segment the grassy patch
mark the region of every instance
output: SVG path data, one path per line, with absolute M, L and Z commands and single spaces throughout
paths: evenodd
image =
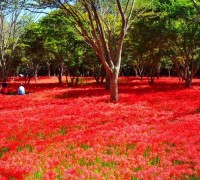
M 10 151 L 10 149 L 6 147 L 5 148 L 1 148 L 0 151 L 0 157 L 3 157 L 5 153 Z

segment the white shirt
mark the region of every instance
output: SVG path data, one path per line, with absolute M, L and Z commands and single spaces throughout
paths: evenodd
M 18 89 L 18 95 L 24 95 L 25 93 L 25 88 L 22 86 L 21 85 Z

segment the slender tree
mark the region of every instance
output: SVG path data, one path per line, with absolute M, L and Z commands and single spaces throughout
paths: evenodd
M 13 56 L 14 51 L 17 45 L 19 39 L 23 32 L 24 27 L 29 21 L 29 19 L 24 17 L 27 15 L 27 11 L 24 11 L 24 9 L 28 0 L 8 0 L 6 1 L 0 1 L 0 72 L 1 70 L 0 76 L 2 80 L 6 79 L 9 73 L 10 68 L 14 59 Z
M 200 27 L 199 22 L 195 21 L 194 18 L 196 14 L 196 11 L 193 5 L 187 0 L 181 0 L 183 1 L 178 1 L 173 3 L 168 9 L 172 9 L 168 13 L 169 18 L 168 22 L 169 24 L 167 28 L 171 37 L 170 39 L 171 45 L 170 50 L 171 54 L 170 55 L 175 65 L 177 73 L 182 79 L 185 83 L 186 87 L 190 87 L 192 83 L 192 80 L 196 73 L 199 67 L 200 61 L 199 55 L 200 43 L 199 39 L 200 31 Z

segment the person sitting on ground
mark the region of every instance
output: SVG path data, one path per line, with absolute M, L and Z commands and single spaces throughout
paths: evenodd
M 8 85 L 4 79 L 1 85 L 1 93 L 3 94 L 7 94 L 8 92 Z
M 18 89 L 18 95 L 25 95 L 25 89 L 23 85 L 21 84 L 23 83 L 21 83 Z

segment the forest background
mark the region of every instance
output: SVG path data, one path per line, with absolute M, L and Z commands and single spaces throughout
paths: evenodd
M 199 39 L 200 35 L 199 20 L 199 3 L 193 0 L 181 0 L 175 1 L 171 0 L 149 1 L 128 1 L 120 2 L 120 6 L 116 6 L 117 2 L 105 1 L 100 2 L 90 1 L 76 1 L 72 2 L 64 1 L 65 5 L 56 1 L 27 1 L 15 1 L 1 2 L 0 6 L 1 18 L 1 22 L 0 26 L 1 32 L 0 68 L 1 72 L 0 76 L 2 81 L 11 76 L 32 76 L 45 75 L 49 76 L 54 75 L 58 76 L 59 83 L 62 83 L 61 76 L 66 75 L 67 82 L 73 86 L 78 83 L 78 76 L 92 76 L 96 79 L 97 83 L 101 83 L 105 77 L 107 83 L 106 88 L 110 90 L 111 100 L 118 100 L 118 92 L 113 90 L 118 89 L 117 84 L 117 78 L 120 74 L 128 76 L 133 75 L 139 76 L 141 79 L 146 76 L 150 84 L 154 84 L 154 78 L 160 75 L 171 76 L 169 75 L 177 76 L 182 79 L 187 87 L 191 86 L 193 77 L 198 74 L 199 66 Z M 66 11 L 69 9 L 78 9 L 73 13 Z M 133 7 L 129 10 L 127 6 Z M 123 10 L 121 14 L 119 7 Z M 91 8 L 98 6 L 98 9 Z M 78 21 L 74 16 L 79 17 Z
M 0 179 L 136 179 L 200 179 L 200 164 L 199 153 L 200 147 L 199 120 L 200 110 L 199 97 L 200 93 L 199 74 L 199 42 L 200 37 L 199 20 L 199 2 L 194 0 L 120 1 L 61 1 L 57 0 L 53 1 L 21 1 L 9 0 L 0 2 L 0 60 L 1 80 L 8 82 L 9 93 L 5 95 L 1 94 L 0 111 Z M 25 96 L 16 96 L 17 86 L 23 81 L 27 92 Z M 120 93 L 118 98 L 118 83 Z

